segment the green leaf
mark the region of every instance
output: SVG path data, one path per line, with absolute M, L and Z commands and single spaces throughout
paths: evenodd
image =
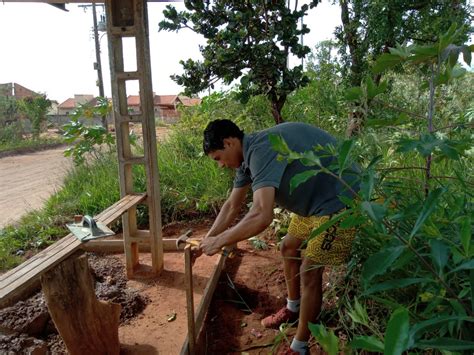
M 469 273 L 469 278 L 471 289 L 471 311 L 474 312 L 474 269 L 471 269 Z
M 378 74 L 386 70 L 395 66 L 403 61 L 403 59 L 401 56 L 388 53 L 385 53 L 378 57 L 373 67 L 372 66 L 372 71 L 374 74 Z
M 461 51 L 463 55 L 464 62 L 468 65 L 470 66 L 471 65 L 471 61 L 472 57 L 470 48 L 467 46 L 462 46 Z
M 384 344 L 378 339 L 373 336 L 356 336 L 353 341 L 349 342 L 349 346 L 354 349 L 361 349 L 369 351 L 374 352 L 382 353 L 384 350 Z
M 372 80 L 371 76 L 367 76 L 366 80 L 367 94 L 368 99 L 371 99 L 377 95 L 378 91 L 377 92 L 377 87 L 373 80 Z
M 399 44 L 397 43 L 395 48 L 389 48 L 389 52 L 392 54 L 402 57 L 404 59 L 408 58 L 411 52 L 411 48 L 406 46 L 404 43 L 403 47 Z
M 462 270 L 470 270 L 474 269 L 474 259 L 470 260 L 469 260 L 463 263 L 454 269 L 447 274 L 452 273 Z
M 457 24 L 453 23 L 450 27 L 447 32 L 442 34 L 440 37 L 438 47 L 439 52 L 440 52 L 448 46 L 448 45 L 454 41 L 457 33 L 456 28 L 457 30 Z
M 472 228 L 470 216 L 463 216 L 461 220 L 460 236 L 461 242 L 462 245 L 466 256 L 469 256 L 470 245 L 472 236 L 472 233 L 471 228 Z
M 431 214 L 433 212 L 437 205 L 436 203 L 439 198 L 446 190 L 442 188 L 437 188 L 429 193 L 429 194 L 423 205 L 422 210 L 416 221 L 412 231 L 410 234 L 409 238 L 412 238 L 423 224 L 426 220 Z
M 274 134 L 270 134 L 269 137 L 270 142 L 273 149 L 274 150 L 279 153 L 285 155 L 290 153 L 291 151 L 288 146 L 286 142 L 283 138 L 282 136 Z
M 385 249 L 369 257 L 365 262 L 363 266 L 361 275 L 365 283 L 368 283 L 374 276 L 382 274 L 386 271 L 401 254 L 404 249 L 403 245 L 398 247 L 396 247 Z
M 353 214 L 342 220 L 339 226 L 342 229 L 347 229 L 362 225 L 363 224 L 367 223 L 367 219 L 365 217 L 358 214 Z
M 450 350 L 448 351 L 457 350 L 467 350 L 474 349 L 474 342 L 470 341 L 461 340 L 452 338 L 436 338 L 438 339 L 422 340 L 419 341 L 414 345 L 422 349 L 429 349 Z
M 362 211 L 366 212 L 369 217 L 375 222 L 377 223 L 381 223 L 386 213 L 386 209 L 383 205 L 373 202 L 365 201 L 360 205 L 362 210 Z
M 368 200 L 371 198 L 374 187 L 375 181 L 375 171 L 372 169 L 368 169 L 364 175 L 362 177 L 360 184 L 360 192 L 364 199 Z M 374 209 L 375 204 L 371 204 L 366 206 L 367 210 L 372 212 Z M 373 215 L 375 219 L 375 211 Z M 382 219 L 376 219 L 379 221 Z
M 378 155 L 376 156 L 371 160 L 366 169 L 370 169 L 373 166 L 377 164 L 381 161 L 383 160 L 383 156 L 382 155 Z
M 311 232 L 310 236 L 307 240 L 307 242 L 317 236 L 321 233 L 325 231 L 332 226 L 348 215 L 351 211 L 350 210 L 346 210 L 343 212 L 338 214 L 326 222 L 321 225 L 316 229 Z
M 388 87 L 388 81 L 384 80 L 386 81 L 382 81 L 379 85 L 377 89 L 377 95 L 383 93 L 387 91 Z
M 431 253 L 431 257 L 438 269 L 440 275 L 442 271 L 446 265 L 449 255 L 449 248 L 446 244 L 439 240 L 435 239 L 434 239 L 430 241 Z
M 317 175 L 320 171 L 321 170 L 307 170 L 292 177 L 290 181 L 290 194 L 301 184 L 305 182 L 312 177 Z
M 435 318 L 420 322 L 412 326 L 409 332 L 409 348 L 413 347 L 416 339 L 422 336 L 422 334 L 417 334 L 422 331 L 426 332 L 439 327 L 440 324 L 446 323 L 450 321 L 468 321 L 473 322 L 474 318 L 470 317 L 462 316 L 440 316 Z
M 405 308 L 399 308 L 393 312 L 391 316 L 387 325 L 387 329 L 385 334 L 385 338 L 384 355 L 401 355 L 403 351 L 407 350 L 409 331 L 409 321 L 408 310 Z
M 436 60 L 438 55 L 438 47 L 435 45 L 431 45 L 427 46 L 413 46 L 412 51 L 413 55 L 407 59 L 411 61 L 415 64 L 421 63 L 424 62 Z
M 355 298 L 355 300 L 354 307 L 349 310 L 348 313 L 350 317 L 354 323 L 358 323 L 363 325 L 368 326 L 369 321 L 368 320 L 368 316 L 365 307 L 360 304 L 357 298 Z
M 327 330 L 323 325 L 319 324 L 314 324 L 310 322 L 308 326 L 311 333 L 315 338 L 324 350 L 330 355 L 337 355 L 339 352 L 338 339 L 332 330 L 327 331 Z
M 342 144 L 338 155 L 339 171 L 339 175 L 341 176 L 343 172 L 343 171 L 347 166 L 349 161 L 350 153 L 355 144 L 355 140 L 345 140 Z
M 362 91 L 360 87 L 354 87 L 347 89 L 345 92 L 345 99 L 348 101 L 357 101 L 361 99 L 362 95 Z
M 413 284 L 428 282 L 432 281 L 431 279 L 423 278 L 407 278 L 403 279 L 399 279 L 391 280 L 380 283 L 378 283 L 364 292 L 363 295 L 365 296 L 373 293 L 385 291 L 393 289 L 405 287 L 409 286 Z

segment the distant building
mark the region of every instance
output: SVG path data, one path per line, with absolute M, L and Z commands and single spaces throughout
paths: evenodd
M 39 95 L 38 93 L 31 90 L 19 84 L 15 83 L 7 83 L 3 84 L 0 84 L 0 96 L 12 97 L 13 98 L 18 99 L 22 99 L 27 97 L 31 97 Z
M 0 97 L 5 97 L 13 101 L 22 99 L 30 97 L 34 97 L 40 95 L 40 94 L 21 85 L 13 82 L 11 83 L 0 84 Z M 22 126 L 25 131 L 28 131 L 30 127 L 30 124 L 25 114 L 21 113 L 16 109 L 6 110 L 6 112 L 0 112 L 0 127 L 9 126 L 7 125 L 18 123 Z M 11 107 L 17 107 L 15 105 Z
M 88 104 L 94 107 L 97 103 L 97 99 L 92 95 L 76 94 L 75 93 L 74 98 L 69 98 L 57 106 L 57 115 L 67 115 L 71 114 L 80 105 Z
M 179 117 L 179 113 L 176 108 L 180 105 L 188 106 L 192 106 L 200 104 L 201 99 L 197 98 L 190 98 L 185 96 L 173 95 L 154 95 L 154 111 L 155 117 L 159 118 L 166 122 L 175 122 Z M 139 95 L 129 95 L 127 98 L 127 103 L 130 113 L 141 113 L 140 100 Z

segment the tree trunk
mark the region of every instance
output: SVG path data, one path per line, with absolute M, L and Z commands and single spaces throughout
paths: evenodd
M 99 301 L 95 296 L 93 280 L 90 273 L 86 256 L 75 254 L 42 276 L 41 280 L 43 291 L 49 311 L 55 325 L 67 348 L 68 353 L 73 355 L 92 354 L 119 354 L 120 348 L 118 330 L 121 306 L 114 303 Z
M 271 111 L 276 125 L 277 125 L 284 122 L 283 118 L 281 114 L 281 111 L 286 101 L 286 95 L 282 95 L 278 99 L 275 93 L 273 96 L 272 94 L 270 98 L 271 102 Z
M 361 52 L 359 46 L 359 41 L 358 37 L 357 30 L 360 26 L 359 21 L 350 18 L 350 14 L 347 0 L 340 0 L 341 12 L 341 20 L 343 27 L 345 42 L 349 49 L 351 59 L 350 78 L 350 82 L 352 86 L 359 86 L 361 82 L 362 78 L 362 59 Z

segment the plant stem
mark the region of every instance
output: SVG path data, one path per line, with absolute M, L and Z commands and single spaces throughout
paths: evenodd
M 435 72 L 433 63 L 431 63 L 430 68 L 430 74 L 431 72 L 429 83 L 429 98 L 428 115 L 427 119 L 428 123 L 428 130 L 431 134 L 433 131 L 433 125 L 434 103 L 435 85 L 434 80 Z M 431 178 L 431 172 L 432 152 L 427 156 L 426 161 L 425 186 L 425 196 L 428 196 L 429 190 L 429 182 Z M 438 61 L 437 70 L 438 72 L 440 65 Z

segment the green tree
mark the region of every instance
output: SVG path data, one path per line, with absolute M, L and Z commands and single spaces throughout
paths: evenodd
M 458 28 L 462 28 L 463 34 L 459 38 L 457 43 L 464 43 L 468 37 L 472 9 L 468 0 L 456 0 L 452 1 L 438 0 L 340 0 L 342 26 L 338 26 L 335 33 L 340 45 L 340 51 L 344 65 L 348 71 L 346 75 L 351 86 L 358 86 L 368 71 L 370 61 L 381 54 L 388 52 L 390 47 L 395 47 L 397 43 L 410 42 L 421 45 L 433 43 L 437 40 L 436 34 L 446 32 L 453 23 L 457 24 Z M 377 83 L 380 79 L 380 74 L 374 79 Z
M 27 97 L 18 101 L 18 106 L 19 110 L 25 114 L 32 124 L 33 138 L 38 138 L 42 128 L 44 122 L 46 122 L 46 114 L 48 110 L 51 106 L 51 100 L 47 99 L 46 95 L 39 95 L 31 97 Z
M 343 73 L 349 86 L 359 86 L 363 80 L 372 80 L 376 85 L 380 84 L 382 73 L 372 75 L 368 69 L 371 62 L 382 53 L 386 53 L 398 44 L 407 42 L 419 45 L 434 43 L 438 40 L 436 34 L 446 32 L 452 24 L 456 24 L 463 34 L 457 39 L 456 44 L 463 43 L 467 40 L 469 34 L 472 8 L 467 0 L 446 1 L 442 0 L 340 0 L 342 26 L 337 27 L 335 33 L 339 42 Z M 361 111 L 367 109 L 356 106 L 350 114 L 347 132 L 349 136 L 359 132 L 364 123 Z
M 12 97 L 0 95 L 0 142 L 4 142 L 18 140 L 22 140 L 22 127 L 21 123 L 17 114 L 18 110 L 17 100 Z
M 235 80 L 240 78 L 240 99 L 244 104 L 252 96 L 264 94 L 271 103 L 272 116 L 277 124 L 283 121 L 281 111 L 289 94 L 299 87 L 305 86 L 309 79 L 304 75 L 302 65 L 288 69 L 288 57 L 290 53 L 301 59 L 310 52 L 309 47 L 299 44 L 299 35 L 310 32 L 306 25 L 299 29 L 298 24 L 299 19 L 304 16 L 309 6 L 304 4 L 299 10 L 292 10 L 287 7 L 285 0 L 267 1 L 227 1 L 219 0 L 211 2 L 189 0 L 184 2 L 188 11 L 178 12 L 173 6 L 168 6 L 164 12 L 166 19 L 159 24 L 160 30 L 177 31 L 183 28 L 188 28 L 204 36 L 208 44 L 201 48 L 203 61 L 186 60 L 181 62 L 184 70 L 184 74 L 171 76 L 177 83 L 184 86 L 186 95 L 196 94 L 208 88 L 213 88 L 216 81 L 220 79 L 226 84 L 230 84 Z M 316 0 L 310 6 L 315 7 Z
M 12 97 L 0 95 L 0 124 L 4 124 L 9 121 L 13 121 L 17 112 L 18 108 L 17 106 L 16 99 L 12 98 Z

